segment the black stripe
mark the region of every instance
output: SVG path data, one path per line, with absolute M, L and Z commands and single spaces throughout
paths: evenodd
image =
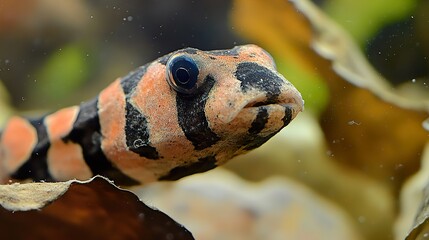
M 127 97 L 128 97 L 133 93 L 136 88 L 136 87 L 146 72 L 149 64 L 147 64 L 138 68 L 134 71 L 130 73 L 126 76 L 122 78 L 120 82 L 124 92 Z
M 251 134 L 257 134 L 263 130 L 265 126 L 268 121 L 268 112 L 266 108 L 264 107 L 259 107 L 258 113 L 254 121 L 252 122 L 251 127 L 248 131 L 250 135 Z
M 251 150 L 256 148 L 262 145 L 263 144 L 276 134 L 291 122 L 292 118 L 292 109 L 286 106 L 285 110 L 285 114 L 283 118 L 282 119 L 283 123 L 284 123 L 282 127 L 276 131 L 264 137 L 263 136 L 255 135 L 251 135 L 247 138 L 243 140 L 243 146 L 247 146 L 243 149 L 247 150 Z
M 146 119 L 143 114 L 130 103 L 127 100 L 126 105 L 126 123 L 125 127 L 126 143 L 129 150 L 134 152 L 138 154 L 143 157 L 154 160 L 159 159 L 159 155 L 155 147 L 150 146 L 148 123 Z
M 88 165 L 94 175 L 98 174 L 107 177 L 120 185 L 137 185 L 139 182 L 126 175 L 113 165 L 105 156 L 101 148 L 101 144 L 102 138 L 97 105 L 98 103 L 98 96 L 95 99 L 81 104 L 79 113 L 71 131 L 67 136 L 63 138 L 63 142 L 71 141 L 80 145 L 82 149 L 83 155 L 87 165 Z
M 158 179 L 161 180 L 169 180 L 173 181 L 192 174 L 205 172 L 212 169 L 216 167 L 216 160 L 215 156 L 209 156 L 207 157 L 198 159 L 198 161 L 185 166 L 181 166 L 173 168 L 168 174 Z
M 272 137 L 280 131 L 281 129 L 278 130 L 264 137 L 262 136 L 254 135 L 249 138 L 248 137 L 245 141 L 244 147 L 245 145 L 244 150 L 251 150 L 259 147 L 266 142 Z
M 125 116 L 126 122 L 125 128 L 126 142 L 128 149 L 138 154 L 143 157 L 150 159 L 159 159 L 159 154 L 154 147 L 150 146 L 149 137 L 148 124 L 147 120 L 144 115 L 129 102 L 138 84 L 147 70 L 148 64 L 144 65 L 132 73 L 121 79 L 121 85 L 125 95 L 126 95 L 126 112 Z
M 178 93 L 176 99 L 178 118 L 179 124 L 188 140 L 192 142 L 196 150 L 201 150 L 211 146 L 221 139 L 210 129 L 205 113 L 205 107 L 208 96 L 215 83 L 215 81 L 210 75 L 205 78 L 203 85 L 199 88 L 197 93 L 191 96 Z
M 22 180 L 31 178 L 36 181 L 52 181 L 54 180 L 50 173 L 49 173 L 47 161 L 47 152 L 50 146 L 50 144 L 46 127 L 44 124 L 44 118 L 33 120 L 29 120 L 30 124 L 36 129 L 38 141 L 31 154 L 30 158 L 11 176 L 12 178 Z
M 286 107 L 285 110 L 285 114 L 283 118 L 282 119 L 284 124 L 283 127 L 287 126 L 291 121 L 292 119 L 292 110 L 293 112 L 292 108 L 288 107 Z
M 277 99 L 281 92 L 281 88 L 286 82 L 276 74 L 270 70 L 256 63 L 252 62 L 244 62 L 238 64 L 237 69 L 235 73 L 236 78 L 241 82 L 241 88 L 244 93 L 251 89 L 257 89 L 266 93 L 267 103 L 274 103 Z

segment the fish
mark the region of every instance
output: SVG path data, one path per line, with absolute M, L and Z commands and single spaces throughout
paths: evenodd
M 40 181 L 65 181 L 73 179 L 85 180 L 97 175 L 105 176 L 119 185 L 130 186 L 165 180 L 176 180 L 189 175 L 207 171 L 225 163 L 234 157 L 259 147 L 290 123 L 304 108 L 304 102 L 300 93 L 288 80 L 276 70 L 275 62 L 268 52 L 256 45 L 248 44 L 225 50 L 204 51 L 193 48 L 187 48 L 175 51 L 138 68 L 122 78 L 118 78 L 95 97 L 78 105 L 64 108 L 37 118 L 11 117 L 0 134 L 0 181 L 4 183 L 27 180 Z

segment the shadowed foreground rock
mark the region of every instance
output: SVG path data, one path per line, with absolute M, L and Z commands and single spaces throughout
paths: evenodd
M 140 239 L 194 239 L 189 231 L 166 215 L 145 205 L 133 193 L 118 188 L 102 177 L 97 177 L 87 182 L 71 181 L 60 183 L 35 183 L 4 185 L 0 185 L 0 230 L 2 239 Z

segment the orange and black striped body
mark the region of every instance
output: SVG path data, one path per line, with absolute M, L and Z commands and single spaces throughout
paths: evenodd
M 272 57 L 262 49 L 254 45 L 246 45 L 227 50 L 205 51 L 189 48 L 176 51 L 141 67 L 122 78 L 116 80 L 95 98 L 80 105 L 63 109 L 35 120 L 12 116 L 2 131 L 0 138 L 0 177 L 1 181 L 31 179 L 38 181 L 60 181 L 72 179 L 86 179 L 98 174 L 108 177 L 119 184 L 128 185 L 138 184 L 161 180 L 175 180 L 194 173 L 206 171 L 224 163 L 234 156 L 260 146 L 290 122 L 303 108 L 303 101 L 299 92 L 281 75 L 277 72 Z

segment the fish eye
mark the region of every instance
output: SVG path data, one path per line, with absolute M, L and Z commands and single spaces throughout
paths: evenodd
M 196 89 L 199 72 L 197 65 L 194 60 L 190 57 L 185 55 L 179 55 L 175 56 L 172 56 L 168 61 L 166 65 L 167 77 L 167 81 L 172 88 L 178 92 L 188 94 L 192 93 Z

